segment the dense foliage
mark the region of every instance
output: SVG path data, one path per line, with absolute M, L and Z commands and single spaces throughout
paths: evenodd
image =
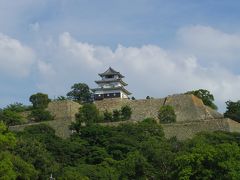
M 165 106 L 161 106 L 158 112 L 158 118 L 161 124 L 162 123 L 172 123 L 176 121 L 176 115 L 173 107 L 169 105 L 163 105 Z
M 39 93 L 31 95 L 29 99 L 32 104 L 33 104 L 33 108 L 31 109 L 31 113 L 28 117 L 35 121 L 37 122 L 44 121 L 46 121 L 53 120 L 54 118 L 49 111 L 46 110 L 46 109 L 48 106 L 49 102 L 51 102 L 51 100 L 49 99 L 47 94 Z
M 46 121 L 53 120 L 54 118 L 49 111 L 42 109 L 33 109 L 31 112 L 30 117 L 34 119 L 34 121 L 38 122 L 42 121 Z
M 240 133 L 218 132 L 206 132 L 198 134 L 194 138 L 184 141 L 178 141 L 176 138 L 166 139 L 161 125 L 157 123 L 155 119 L 149 118 L 137 123 L 124 123 L 117 126 L 104 126 L 97 123 L 101 122 L 130 120 L 132 111 L 129 106 L 124 106 L 120 109 L 116 109 L 111 112 L 106 111 L 101 114 L 93 103 L 86 103 L 90 101 L 89 88 L 83 84 L 76 84 L 72 87 L 73 93 L 68 94 L 71 98 L 84 104 L 80 107 L 79 112 L 76 116 L 76 122 L 72 123 L 70 127 L 74 132 L 69 139 L 61 139 L 55 135 L 55 130 L 49 126 L 44 124 L 40 124 L 26 127 L 23 132 L 9 132 L 7 127 L 10 125 L 21 124 L 24 120 L 21 113 L 27 110 L 31 110 L 31 115 L 35 121 L 39 121 L 48 120 L 52 118 L 48 111 L 44 110 L 49 102 L 48 96 L 40 93 L 31 96 L 30 100 L 33 104 L 32 108 L 26 107 L 19 103 L 12 104 L 0 111 L 0 179 L 50 179 L 51 174 L 55 179 L 66 180 L 76 180 L 80 179 L 85 180 L 91 179 L 96 180 L 154 179 L 240 179 Z M 162 106 L 159 110 L 158 116 L 161 123 L 166 123 L 174 122 L 176 118 L 174 110 L 171 106 Z M 236 102 L 228 101 L 225 116 L 233 119 L 239 122 L 240 102 Z M 201 98 L 206 105 L 215 108 L 213 102 L 214 98 L 207 90 L 199 90 L 190 92 Z M 65 100 L 65 97 L 61 97 L 57 100 Z M 76 97 L 72 96 L 75 92 Z
M 70 99 L 75 101 L 79 103 L 87 103 L 92 102 L 92 95 L 90 89 L 88 85 L 84 83 L 75 83 L 71 88 L 72 90 L 71 91 L 67 93 L 67 97 Z
M 86 126 L 91 125 L 94 123 L 107 122 L 113 122 L 129 120 L 131 117 L 132 112 L 130 107 L 126 105 L 121 107 L 120 111 L 116 109 L 112 111 L 114 112 L 105 111 L 104 113 L 100 113 L 95 104 L 91 103 L 85 103 L 79 108 L 79 112 L 76 115 L 76 121 L 71 123 L 70 129 L 73 130 L 74 130 L 79 133 L 82 126 Z
M 29 110 L 31 107 L 26 106 L 20 103 L 13 103 L 15 104 L 11 104 L 6 107 L 2 109 L 0 109 L 0 120 L 4 122 L 7 126 L 19 125 L 27 122 L 27 119 L 23 117 L 22 113 L 25 111 Z
M 120 110 L 116 109 L 115 109 L 111 112 L 110 112 L 106 110 L 103 114 L 103 122 L 112 122 L 125 121 L 130 119 L 132 114 L 132 110 L 130 106 L 126 105 L 125 105 L 123 106 L 122 106 Z
M 40 93 L 36 93 L 36 94 L 31 95 L 29 99 L 29 100 L 32 104 L 34 109 L 42 109 L 47 108 L 48 105 L 51 100 L 49 99 L 47 94 Z
M 122 106 L 121 109 L 120 116 L 121 114 L 121 119 L 125 120 L 129 120 L 131 117 L 132 111 L 130 106 L 126 105 L 124 106 Z
M 28 163 L 21 158 L 19 154 L 15 154 L 13 151 L 15 146 L 16 146 L 16 139 L 14 135 L 10 132 L 8 132 L 6 127 L 1 121 L 0 124 L 0 179 L 33 179 L 38 176 L 38 172 L 31 163 Z
M 216 110 L 217 108 L 217 107 L 214 103 L 214 96 L 207 90 L 203 89 L 199 89 L 199 90 L 190 91 L 185 94 L 192 94 L 196 96 L 201 99 L 202 99 L 202 100 L 204 104 L 205 105 L 211 107 L 211 108 Z
M 3 110 L 1 110 L 0 113 L 0 120 L 1 120 L 8 126 L 23 124 L 26 120 L 27 119 L 24 119 L 22 115 L 17 112 L 11 110 L 5 109 Z
M 225 113 L 224 112 L 224 117 L 230 118 L 238 122 L 240 122 L 240 101 L 232 102 L 234 101 L 228 101 L 226 102 L 227 108 L 227 109 Z
M 87 126 L 81 127 L 81 133 L 74 133 L 70 138 L 65 140 L 55 136 L 55 131 L 49 126 L 42 124 L 28 127 L 22 132 L 17 133 L 16 136 L 8 132 L 4 125 L 0 123 L 0 178 L 9 177 L 13 179 L 48 179 L 52 173 L 55 179 L 97 179 L 95 180 L 116 179 L 240 179 L 240 134 L 236 133 L 219 132 L 211 133 L 201 133 L 190 140 L 182 142 L 178 141 L 174 138 L 170 139 L 165 139 L 162 127 L 153 119 L 148 118 L 141 122 L 134 124 L 129 123 L 120 125 L 116 127 L 101 126 L 96 124 L 91 124 Z
M 16 103 L 11 104 L 9 105 L 5 108 L 3 109 L 12 111 L 17 112 L 19 112 L 17 113 L 27 111 L 31 109 L 31 106 L 28 106 L 24 105 L 21 103 L 16 102 Z

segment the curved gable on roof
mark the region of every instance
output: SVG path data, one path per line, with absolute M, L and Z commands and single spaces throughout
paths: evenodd
M 110 67 L 103 73 L 100 73 L 99 76 L 104 77 L 102 76 L 113 75 L 119 75 L 120 78 L 124 78 L 124 76 L 119 72 Z

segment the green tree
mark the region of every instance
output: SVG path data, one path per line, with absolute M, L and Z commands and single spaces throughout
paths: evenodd
M 8 110 L 16 112 L 23 112 L 29 110 L 30 107 L 26 106 L 21 103 L 16 102 L 16 103 L 11 104 L 9 105 L 5 108 L 4 109 L 4 110 Z
M 67 93 L 67 97 L 79 103 L 87 103 L 92 102 L 92 96 L 89 88 L 87 84 L 83 83 L 75 83 L 71 88 L 72 90 L 71 91 Z
M 36 109 L 43 109 L 47 108 L 48 105 L 51 100 L 49 99 L 47 94 L 40 93 L 36 93 L 36 94 L 31 95 L 29 99 L 29 101 L 33 104 L 33 108 Z
M 79 113 L 80 114 L 75 117 L 79 118 L 82 118 L 84 123 L 88 124 L 91 124 L 95 122 L 98 122 L 99 115 L 99 111 L 96 106 L 95 104 L 91 104 L 87 103 L 88 104 L 84 104 L 81 108 L 80 106 Z
M 19 157 L 9 153 L 10 152 L 0 152 L 0 179 L 35 179 L 38 177 L 38 173 L 31 164 L 28 163 L 23 160 Z
M 114 111 L 113 109 L 113 114 L 112 115 L 113 121 L 119 121 L 121 118 L 121 112 L 119 110 L 115 109 Z
M 36 179 L 38 176 L 38 172 L 34 167 L 32 164 L 28 163 L 21 158 L 17 156 L 12 156 L 14 155 L 10 156 L 11 157 L 11 161 L 14 167 L 14 169 L 17 175 L 17 178 L 15 179 Z
M 13 150 L 16 144 L 16 139 L 13 133 L 9 132 L 6 127 L 1 121 L 0 123 L 0 179 L 31 179 L 36 177 L 37 176 L 37 172 L 33 167 L 32 165 L 27 163 L 19 157 L 12 154 L 11 154 L 9 150 Z
M 54 118 L 49 111 L 42 109 L 36 109 L 32 110 L 32 111 L 30 115 L 31 118 L 35 118 L 33 119 L 37 122 L 44 121 L 49 121 L 54 119 Z
M 64 167 L 63 171 L 60 177 L 57 178 L 60 180 L 72 180 L 76 179 L 83 180 L 89 180 L 89 178 L 85 176 L 82 175 L 79 171 L 77 167 L 73 167 L 69 166 L 68 167 Z
M 104 122 L 109 122 L 113 121 L 113 116 L 112 112 L 110 112 L 106 110 L 105 109 L 103 116 L 104 114 Z
M 120 162 L 119 165 L 118 169 L 121 171 L 120 179 L 150 179 L 150 178 L 154 179 L 153 168 L 147 161 L 145 157 L 137 151 L 134 152 L 130 153 L 129 153 L 126 159 Z
M 1 120 L 8 126 L 10 126 L 22 124 L 26 121 L 22 115 L 17 112 L 7 109 L 3 109 L 5 110 L 0 111 L 0 120 Z
M 205 105 L 213 109 L 217 110 L 217 106 L 215 105 L 213 101 L 214 101 L 214 96 L 207 90 L 203 89 L 199 89 L 199 90 L 190 91 L 185 93 L 186 94 L 192 94 L 196 96 L 202 100 L 204 104 Z
M 54 160 L 54 159 L 51 154 L 47 151 L 45 146 L 35 138 L 31 137 L 26 137 L 22 138 L 19 138 L 19 139 L 15 148 L 14 149 L 14 153 L 15 153 L 21 157 L 22 159 L 36 167 L 34 168 L 40 172 L 39 177 L 41 179 L 47 179 L 51 173 L 53 173 L 57 171 L 58 170 L 58 166 Z
M 238 122 L 240 122 L 240 101 L 232 102 L 234 101 L 227 101 L 226 103 L 227 107 L 226 107 L 227 109 L 225 113 L 224 112 L 224 117 L 230 118 Z
M 99 111 L 96 106 L 97 105 L 90 103 L 92 104 L 87 103 L 85 104 L 83 104 L 79 109 L 79 113 L 76 114 L 76 121 L 71 124 L 70 129 L 75 130 L 78 134 L 80 130 L 82 126 L 83 125 L 90 125 L 92 124 L 100 121 L 100 116 Z
M 5 152 L 1 152 L 0 155 L 0 179 L 16 179 L 17 177 L 17 175 L 15 171 L 14 172 L 14 167 L 12 162 L 11 160 L 11 156 L 10 154 Z
M 215 146 L 204 143 L 200 143 L 196 145 L 196 146 L 184 153 L 179 155 L 175 160 L 176 170 L 174 176 L 179 177 L 176 179 L 219 179 L 217 178 L 224 179 L 239 179 L 240 177 L 239 170 L 240 172 L 240 147 L 236 144 L 232 144 L 226 143 L 215 145 Z
M 8 131 L 6 126 L 5 125 L 1 120 L 0 123 L 0 149 L 1 151 L 6 150 L 10 148 L 13 148 L 16 142 L 15 136 L 10 132 Z
M 168 141 L 164 139 L 159 140 L 153 137 L 154 138 L 150 138 L 147 140 L 142 142 L 141 145 L 140 150 L 143 155 L 154 168 L 154 173 L 155 179 L 171 179 L 171 174 L 173 170 L 173 163 L 176 156 L 176 154 L 174 151 L 174 149 Z
M 54 136 L 55 134 L 55 130 L 51 127 L 49 125 L 45 124 L 41 123 L 43 124 L 39 124 L 25 127 L 24 130 L 25 133 L 27 133 L 27 138 L 28 136 L 39 135 L 45 135 L 49 137 L 50 136 Z
M 131 117 L 132 111 L 130 106 L 126 105 L 124 106 L 122 106 L 121 109 L 121 115 L 123 120 L 129 120 Z
M 163 107 L 162 105 L 158 112 L 158 118 L 161 124 L 162 123 L 171 123 L 176 121 L 176 115 L 173 107 L 169 105 L 164 105 Z
M 77 167 L 78 171 L 86 177 L 87 177 L 92 180 L 115 180 L 119 179 L 119 172 L 113 167 L 112 167 L 108 164 L 104 162 L 103 163 L 95 165 L 82 164 Z
M 105 148 L 103 148 L 99 147 L 93 146 L 89 149 L 87 156 L 86 157 L 86 162 L 89 164 L 99 164 L 103 162 L 105 158 L 106 158 L 110 157 L 106 151 Z

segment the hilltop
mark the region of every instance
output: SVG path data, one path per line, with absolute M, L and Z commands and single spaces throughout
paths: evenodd
M 165 136 L 169 138 L 175 136 L 181 140 L 191 138 L 197 133 L 203 131 L 215 131 L 240 132 L 240 124 L 230 119 L 222 117 L 223 115 L 203 104 L 202 100 L 193 95 L 189 94 L 181 94 L 169 96 L 165 98 L 153 99 L 142 99 L 138 100 L 122 99 L 106 99 L 99 101 L 94 102 L 97 108 L 102 112 L 106 110 L 111 111 L 115 109 L 120 109 L 123 105 L 127 105 L 131 107 L 132 111 L 132 115 L 130 120 L 122 122 L 116 122 L 102 123 L 102 125 L 114 126 L 120 123 L 128 123 L 140 121 L 146 118 L 151 117 L 157 119 L 158 110 L 162 106 L 166 105 L 170 105 L 174 108 L 176 115 L 176 122 L 169 124 L 162 124 L 164 130 Z M 70 136 L 71 132 L 69 129 L 69 125 L 75 120 L 75 114 L 78 113 L 78 110 L 81 105 L 75 102 L 68 100 L 62 101 L 56 101 L 50 102 L 47 109 L 55 117 L 53 121 L 41 122 L 48 124 L 56 130 L 56 134 L 61 137 L 65 138 Z M 40 123 L 29 124 L 21 125 L 10 127 L 11 130 L 23 130 L 27 126 L 36 124 Z

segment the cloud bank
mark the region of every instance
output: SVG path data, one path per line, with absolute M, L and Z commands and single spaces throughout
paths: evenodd
M 96 75 L 105 70 L 110 66 L 120 71 L 126 76 L 126 80 L 129 85 L 128 89 L 138 98 L 144 98 L 148 95 L 156 97 L 162 97 L 176 93 L 182 93 L 189 90 L 202 88 L 210 90 L 214 94 L 221 111 L 224 106 L 224 102 L 230 99 L 235 100 L 239 98 L 238 93 L 240 90 L 240 75 L 231 69 L 233 64 L 239 64 L 237 51 L 240 50 L 239 35 L 225 33 L 211 27 L 199 26 L 193 26 L 180 29 L 177 34 L 177 42 L 178 46 L 173 49 L 165 49 L 155 45 L 144 45 L 140 47 L 126 47 L 120 44 L 113 51 L 110 47 L 104 46 L 99 46 L 79 41 L 66 32 L 59 35 L 59 40 L 51 43 L 50 47 L 55 50 L 48 59 L 52 59 L 47 62 L 41 62 L 38 66 L 41 78 L 38 84 L 39 89 L 46 91 L 53 95 L 59 95 L 66 92 L 74 82 L 87 82 L 91 87 L 95 86 L 93 82 L 100 77 Z
M 96 45 L 80 41 L 68 32 L 61 33 L 57 40 L 50 38 L 40 45 L 41 51 L 25 45 L 18 40 L 4 34 L 0 34 L 0 75 L 9 76 L 15 78 L 24 78 L 31 81 L 38 91 L 48 93 L 52 98 L 61 95 L 65 95 L 70 89 L 72 84 L 78 82 L 82 82 L 87 83 L 92 89 L 97 85 L 93 82 L 99 78 L 97 74 L 103 72 L 110 66 L 119 71 L 126 76 L 125 81 L 129 84 L 128 88 L 136 98 L 144 98 L 149 95 L 157 98 L 177 93 L 183 93 L 190 90 L 203 88 L 211 91 L 214 95 L 221 112 L 224 111 L 225 101 L 230 100 L 238 100 L 240 88 L 240 71 L 236 68 L 239 64 L 240 39 L 240 35 L 223 32 L 211 27 L 200 25 L 181 28 L 176 34 L 175 46 L 171 48 L 162 48 L 161 46 L 149 44 L 138 47 L 119 45 L 114 49 L 108 46 Z M 21 87 L 15 87 L 16 89 Z
M 26 77 L 30 72 L 32 66 L 36 60 L 35 54 L 33 50 L 31 48 L 24 45 L 19 41 L 8 36 L 3 34 L 0 34 L 0 74 L 5 74 L 16 77 Z

